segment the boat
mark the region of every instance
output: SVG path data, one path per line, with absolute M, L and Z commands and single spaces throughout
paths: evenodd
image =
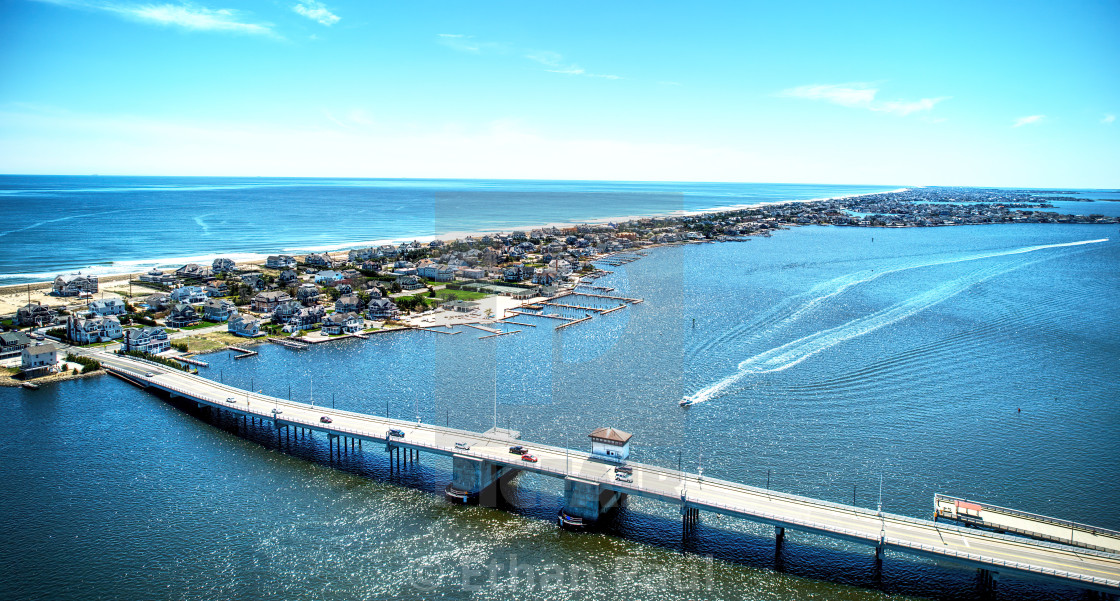
M 694 403 L 694 401 L 690 399 L 682 399 L 679 403 L 680 406 L 686 408 L 690 406 Z
M 31 390 L 37 390 L 39 389 L 39 385 L 32 382 L 23 382 L 21 385 L 23 388 Z

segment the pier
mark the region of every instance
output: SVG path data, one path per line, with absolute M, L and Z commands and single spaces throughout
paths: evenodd
M 562 526 L 589 526 L 631 494 L 679 506 L 685 529 L 703 520 L 704 513 L 716 513 L 775 527 L 776 553 L 789 529 L 872 546 L 877 559 L 887 550 L 941 560 L 979 571 L 982 586 L 994 591 L 1001 575 L 1046 580 L 1112 595 L 1120 593 L 1120 555 L 894 514 L 794 495 L 644 463 L 626 462 L 632 473 L 625 481 L 615 478 L 615 464 L 585 451 L 519 440 L 539 461 L 531 463 L 508 451 L 508 437 L 309 405 L 247 391 L 132 358 L 96 351 L 87 353 L 115 375 L 144 388 L 182 398 L 243 418 L 272 423 L 278 432 L 320 432 L 338 448 L 365 444 L 412 462 L 424 452 L 451 458 L 453 471 L 446 493 L 449 499 L 490 504 L 500 492 L 498 485 L 521 472 L 532 472 L 564 480 L 564 502 L 557 522 Z M 390 429 L 403 434 L 390 436 Z
M 191 365 L 202 367 L 209 367 L 208 363 L 195 359 L 183 356 L 177 356 L 173 358 L 177 361 Z
M 273 337 L 268 337 L 268 341 L 285 347 L 297 350 L 302 350 L 308 348 L 309 344 L 283 338 Z

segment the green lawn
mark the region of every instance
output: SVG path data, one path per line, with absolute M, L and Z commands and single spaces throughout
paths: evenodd
M 182 328 L 184 330 L 195 330 L 214 326 L 222 324 L 218 322 L 201 321 L 200 323 Z

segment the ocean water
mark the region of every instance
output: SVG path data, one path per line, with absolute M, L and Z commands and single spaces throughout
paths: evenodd
M 664 215 L 739 205 L 802 200 L 887 191 L 898 186 L 855 186 L 849 185 L 451 180 L 32 176 L 1 175 L 0 180 L 0 209 L 4 216 L 0 229 L 0 285 L 47 280 L 67 271 L 102 274 L 144 271 L 152 267 L 178 267 L 188 262 L 208 262 L 220 255 L 243 261 L 272 254 L 346 249 L 395 241 L 428 240 L 451 233 L 507 231 L 558 223 L 580 223 L 632 216 Z
M 480 341 L 477 329 L 450 336 L 414 331 L 325 344 L 300 352 L 266 344 L 257 357 L 234 361 L 231 353 L 212 354 L 203 375 L 272 395 L 479 430 L 498 424 L 520 430 L 525 438 L 586 449 L 589 431 L 608 424 L 634 433 L 634 460 L 697 469 L 710 476 L 874 508 L 881 476 L 885 511 L 929 518 L 934 493 L 941 492 L 1120 529 L 1120 418 L 1115 408 L 1120 367 L 1120 246 L 1115 226 L 1025 224 L 916 229 L 796 228 L 764 240 L 658 248 L 596 283 L 646 301 L 558 332 L 546 317 L 522 317 L 516 334 Z M 330 465 L 324 437 L 280 441 L 268 426 L 237 432 L 234 422 L 156 397 L 104 376 L 29 391 L 0 389 L 12 425 L 0 435 L 6 487 L 0 488 L 0 598 L 447 599 L 972 599 L 978 595 L 975 572 L 891 552 L 876 573 L 872 549 L 794 532 L 775 555 L 772 529 L 704 513 L 696 534 L 683 537 L 676 507 L 636 498 L 599 534 L 569 534 L 553 526 L 563 484 L 544 476 L 522 475 L 503 491 L 509 504 L 502 509 L 456 507 L 442 500 L 450 462 L 429 457 L 404 472 L 390 474 L 383 450 L 369 444 Z M 1082 599 L 1082 591 L 1003 576 L 1001 599 Z M 687 410 L 677 406 L 682 397 L 700 401 Z

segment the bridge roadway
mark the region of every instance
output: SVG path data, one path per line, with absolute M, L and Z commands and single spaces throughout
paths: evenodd
M 892 549 L 1002 574 L 1031 577 L 1113 594 L 1120 593 L 1120 555 L 995 533 L 817 500 L 635 462 L 626 463 L 634 470 L 632 484 L 614 479 L 614 464 L 589 457 L 587 453 L 519 440 L 539 461 L 532 464 L 508 452 L 509 439 L 491 438 L 481 433 L 357 413 L 264 396 L 154 364 L 101 352 L 88 353 L 114 372 L 142 385 L 241 415 L 274 420 L 277 426 L 297 426 L 334 435 L 449 456 L 458 455 L 560 478 L 574 478 L 598 483 L 601 488 L 772 525 L 872 545 L 879 549 Z M 404 438 L 387 438 L 390 427 L 405 431 Z M 470 444 L 469 450 L 455 448 L 456 443 Z M 321 416 L 331 417 L 332 423 L 321 423 Z

